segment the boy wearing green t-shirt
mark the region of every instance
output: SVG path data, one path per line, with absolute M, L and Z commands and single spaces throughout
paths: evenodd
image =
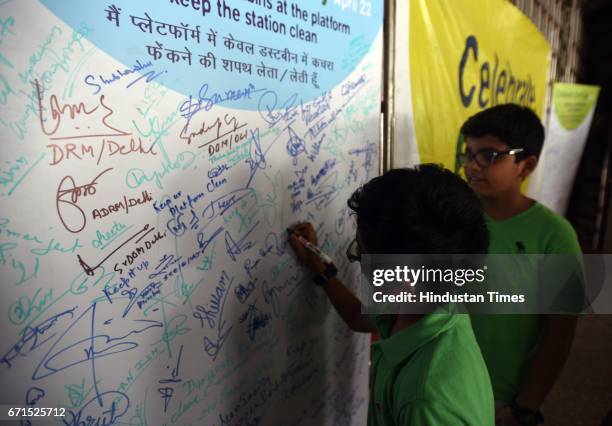
M 457 158 L 463 166 L 469 185 L 481 198 L 490 235 L 489 254 L 573 254 L 580 257 L 581 252 L 575 232 L 567 220 L 521 192 L 521 185 L 536 167 L 544 139 L 544 128 L 535 113 L 526 107 L 506 103 L 482 111 L 468 119 L 460 129 L 465 141 L 465 152 Z M 543 422 L 540 407 L 558 377 L 567 358 L 575 332 L 576 317 L 568 315 L 472 315 L 472 325 L 490 374 L 496 402 L 496 425 L 534 425 Z M 518 270 L 507 278 L 511 280 L 533 280 L 533 276 L 522 276 Z M 535 285 L 545 285 L 540 281 L 535 280 Z
M 306 249 L 308 243 L 317 245 L 315 229 L 310 223 L 301 223 L 290 228 L 290 243 L 300 261 L 315 274 L 315 283 L 320 285 L 339 314 L 351 329 L 362 332 L 380 332 L 381 339 L 371 347 L 369 426 L 424 426 L 453 425 L 492 426 L 494 422 L 493 396 L 488 372 L 471 328 L 468 315 L 437 311 L 427 314 L 366 315 L 361 303 L 336 275 L 337 270 Z M 488 245 L 488 234 L 479 199 L 460 177 L 435 165 L 422 165 L 412 169 L 395 169 L 375 178 L 353 193 L 348 202 L 357 219 L 356 239 L 347 248 L 348 260 L 361 261 L 361 254 L 418 253 L 484 253 Z

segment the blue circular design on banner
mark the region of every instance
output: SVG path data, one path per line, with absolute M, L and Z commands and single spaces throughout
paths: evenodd
M 53 13 L 99 48 L 123 64 L 124 69 L 102 73 L 94 65 L 87 71 L 83 86 L 96 93 L 122 73 L 139 73 L 143 78 L 156 81 L 188 97 L 204 99 L 212 105 L 219 103 L 232 108 L 253 110 L 258 109 L 256 92 L 268 89 L 280 94 L 297 93 L 306 102 L 335 87 L 352 71 L 368 52 L 382 25 L 383 13 L 382 2 L 375 0 L 329 0 L 302 2 L 286 0 L 138 0 L 123 1 L 40 0 Z M 211 31 L 216 34 L 212 43 Z M 120 84 L 128 83 L 128 79 L 122 80 Z

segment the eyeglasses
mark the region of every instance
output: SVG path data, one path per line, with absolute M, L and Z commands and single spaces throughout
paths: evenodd
M 499 151 L 492 149 L 482 149 L 474 153 L 467 151 L 464 153 L 457 155 L 457 163 L 464 166 L 473 159 L 477 163 L 480 168 L 486 168 L 495 162 L 498 157 L 516 155 L 524 151 L 524 148 L 518 148 L 516 149 L 512 149 L 505 151 Z
M 346 255 L 350 263 L 357 261 L 360 262 L 361 260 L 361 252 L 356 237 L 349 245 L 346 251 Z

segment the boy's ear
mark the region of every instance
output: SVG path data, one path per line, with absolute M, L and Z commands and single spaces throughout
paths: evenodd
M 523 160 L 523 167 L 520 173 L 521 179 L 524 180 L 534 171 L 538 163 L 538 159 L 536 156 L 532 155 L 527 157 Z

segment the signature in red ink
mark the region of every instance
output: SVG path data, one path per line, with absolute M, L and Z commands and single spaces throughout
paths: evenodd
M 39 118 L 42 131 L 53 140 L 57 140 L 83 138 L 94 137 L 125 136 L 131 134 L 110 126 L 107 120 L 115 112 L 104 103 L 104 95 L 100 95 L 98 105 L 90 109 L 82 102 L 75 104 L 68 103 L 60 105 L 56 95 L 50 95 L 49 104 L 50 115 L 45 113 L 46 107 L 43 107 L 43 95 L 39 81 L 35 80 L 38 103 Z M 86 119 L 90 116 L 100 110 L 99 116 L 106 110 L 106 114 L 102 116 L 99 124 L 95 127 L 93 121 Z M 60 130 L 61 121 L 68 115 L 73 128 L 72 130 L 65 123 Z
M 59 183 L 56 195 L 56 206 L 58 215 L 64 227 L 71 233 L 77 233 L 84 229 L 86 222 L 86 216 L 83 210 L 77 204 L 79 197 L 83 196 L 94 195 L 96 192 L 97 179 L 114 168 L 108 168 L 96 176 L 91 182 L 81 186 L 77 186 L 72 176 L 65 176 Z M 67 195 L 71 197 L 66 201 Z
M 143 146 L 143 141 L 139 136 L 136 140 L 132 135 L 129 142 L 119 142 L 109 139 L 102 139 L 102 143 L 91 144 L 82 142 L 50 144 L 46 147 L 51 149 L 52 159 L 49 165 L 52 166 L 59 164 L 65 160 L 70 160 L 75 158 L 81 160 L 90 158 L 96 160 L 96 165 L 99 165 L 103 157 L 111 157 L 117 154 L 124 156 L 130 154 L 157 155 L 155 148 L 156 142 L 153 142 L 148 148 Z M 123 141 L 128 140 L 125 137 Z

